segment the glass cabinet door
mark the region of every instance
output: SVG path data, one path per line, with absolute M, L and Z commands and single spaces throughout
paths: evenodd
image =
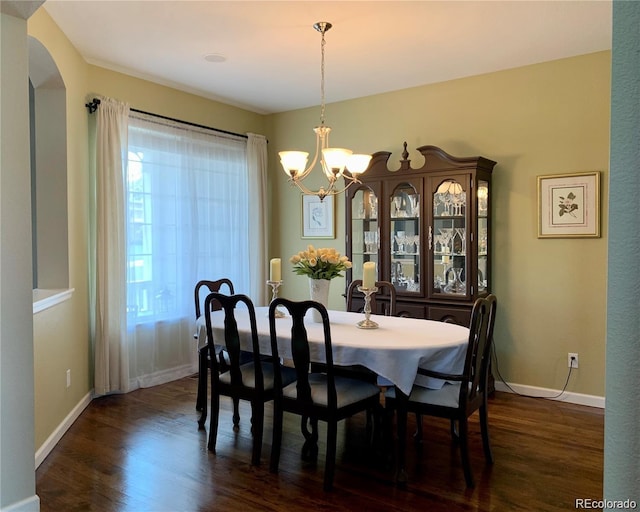
M 378 221 L 378 198 L 372 190 L 366 187 L 363 187 L 354 193 L 351 206 L 352 217 L 351 222 L 352 250 L 351 258 L 352 264 L 352 279 L 362 279 L 364 263 L 370 261 L 375 262 L 378 274 L 379 276 L 379 259 L 380 233 Z
M 390 241 L 389 245 L 391 266 L 390 271 L 390 279 L 398 292 L 420 292 L 421 267 L 420 252 L 421 243 L 420 220 L 420 194 L 411 183 L 401 183 L 396 186 L 391 195 L 389 203 L 390 211 L 390 227 L 389 231 Z
M 488 258 L 489 252 L 488 239 L 489 215 L 488 217 L 489 201 L 489 189 L 487 181 L 480 180 L 478 183 L 477 197 L 478 203 L 478 213 L 477 217 L 478 221 L 477 231 L 478 241 L 478 260 L 477 264 L 478 280 L 478 292 L 483 292 L 487 290 L 489 285 L 488 281 L 489 277 L 488 272 Z
M 469 238 L 467 227 L 467 192 L 465 183 L 455 179 L 446 179 L 436 183 L 432 189 L 433 199 L 432 253 L 433 276 L 432 293 L 450 295 L 465 295 L 469 293 L 468 283 L 466 278 L 469 268 L 467 257 L 467 246 Z

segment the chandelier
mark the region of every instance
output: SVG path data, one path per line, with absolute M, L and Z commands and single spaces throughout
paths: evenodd
M 351 184 L 360 183 L 358 177 L 367 169 L 372 155 L 354 154 L 350 149 L 329 147 L 329 135 L 331 128 L 325 125 L 325 90 L 324 86 L 325 34 L 333 25 L 328 22 L 317 22 L 312 27 L 321 34 L 321 100 L 320 125 L 313 128 L 316 135 L 316 152 L 311 164 L 307 167 L 309 153 L 301 151 L 283 151 L 279 152 L 281 163 L 290 183 L 294 184 L 305 194 L 319 196 L 321 202 L 327 195 L 336 195 L 345 191 Z M 317 163 L 320 158 L 320 165 L 329 184 L 316 191 L 311 190 L 304 185 L 303 181 L 311 172 Z M 336 182 L 341 178 L 345 178 L 346 185 L 342 188 L 337 187 Z

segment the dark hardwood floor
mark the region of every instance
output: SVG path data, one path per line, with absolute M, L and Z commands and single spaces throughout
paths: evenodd
M 267 404 L 262 464 L 259 468 L 251 466 L 250 408 L 241 402 L 241 422 L 238 434 L 232 428 L 230 401 L 223 399 L 216 456 L 207 451 L 207 432 L 198 430 L 195 404 L 197 379 L 187 378 L 161 386 L 94 400 L 76 421 L 35 473 L 42 511 L 147 511 L 170 512 L 211 511 L 414 511 L 573 511 L 575 498 L 602 499 L 604 410 L 496 392 L 489 405 L 490 432 L 495 461 L 493 466 L 485 466 L 477 416 L 472 420 L 470 450 L 476 485 L 475 489 L 466 489 L 457 451 L 450 438 L 448 422 L 424 418 L 424 441 L 419 451 L 412 442 L 407 447 L 408 484 L 405 489 L 394 486 L 392 464 L 378 444 L 371 446 L 366 440 L 364 414 L 340 423 L 337 465 L 333 492 L 322 491 L 325 425 L 320 424 L 320 451 L 317 465 L 301 461 L 302 436 L 299 430 L 299 418 L 286 414 L 279 475 L 268 471 L 271 442 L 271 404 Z M 415 417 L 409 416 L 409 429 L 415 429 Z

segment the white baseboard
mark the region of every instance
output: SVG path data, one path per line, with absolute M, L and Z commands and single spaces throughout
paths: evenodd
M 511 383 L 506 383 L 496 380 L 495 383 L 495 390 L 510 393 L 516 393 L 529 396 L 552 399 L 558 401 L 562 401 L 582 405 L 601 408 L 605 408 L 605 397 L 569 392 L 564 392 L 558 397 L 561 391 L 553 389 L 530 386 Z
M 66 417 L 63 421 L 36 452 L 35 455 L 35 467 L 38 468 L 39 466 L 53 449 L 73 423 L 90 403 L 92 399 L 92 391 L 86 395 L 80 401 Z
M 9 505 L 9 506 L 0 508 L 0 512 L 40 512 L 40 501 L 38 496 L 35 495 L 15 503 Z

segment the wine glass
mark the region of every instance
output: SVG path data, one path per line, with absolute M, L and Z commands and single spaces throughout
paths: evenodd
M 433 196 L 433 213 L 434 217 L 438 217 L 439 216 L 438 209 L 439 211 L 439 206 L 444 204 L 443 203 L 442 194 L 438 193 L 434 193 Z
M 446 192 L 443 194 L 444 212 L 444 216 L 448 216 L 452 215 L 452 211 L 451 208 L 453 204 L 453 196 L 450 192 Z
M 373 195 L 369 195 L 370 218 L 373 219 L 377 219 L 378 204 L 377 197 Z
M 400 196 L 393 196 L 393 201 L 395 209 L 395 217 L 399 217 L 403 216 L 401 215 L 402 197 Z
M 440 231 L 442 246 L 442 253 L 449 253 L 451 252 L 449 244 L 451 243 L 453 235 L 453 229 L 449 228 L 445 228 L 438 230 Z
M 410 216 L 415 217 L 419 217 L 419 196 L 416 194 L 411 194 L 407 197 L 409 197 L 410 209 Z
M 419 254 L 420 235 L 413 235 L 412 238 L 412 242 L 415 246 L 415 254 Z
M 365 231 L 364 235 L 365 249 L 365 253 L 369 254 L 373 252 L 374 236 L 374 232 L 370 231 Z
M 403 254 L 405 251 L 406 238 L 405 233 L 404 231 L 398 231 L 397 233 L 396 231 L 396 236 L 394 237 L 398 247 L 397 252 Z

